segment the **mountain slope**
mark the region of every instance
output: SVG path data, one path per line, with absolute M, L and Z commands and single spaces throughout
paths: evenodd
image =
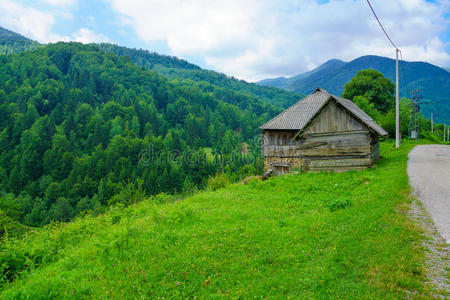
M 17 55 L 0 55 L 0 214 L 5 208 L 4 203 L 18 203 L 18 207 L 9 208 L 10 216 L 29 226 L 37 226 L 53 221 L 66 221 L 85 210 L 101 211 L 103 207 L 119 202 L 127 206 L 137 200 L 129 191 L 139 190 L 141 196 L 162 193 L 183 193 L 206 186 L 208 177 L 224 172 L 224 179 L 232 181 L 256 172 L 258 152 L 253 140 L 259 133 L 258 127 L 271 117 L 280 112 L 279 108 L 263 102 L 252 96 L 205 83 L 168 79 L 152 71 L 139 67 L 127 58 L 104 52 L 94 46 L 75 43 L 56 43 Z M 249 153 L 245 159 L 239 159 L 243 142 L 248 143 Z M 0 235 L 4 227 L 0 225 Z
M 40 44 L 23 36 L 7 29 L 0 27 L 0 54 L 5 54 L 18 53 L 29 50 L 36 49 Z
M 119 56 L 128 56 L 132 61 L 141 66 L 146 67 L 150 69 L 154 69 L 159 67 L 172 68 L 176 68 L 192 70 L 200 70 L 201 68 L 182 59 L 180 59 L 174 56 L 161 55 L 155 52 L 151 52 L 147 50 L 139 49 L 132 49 L 108 43 L 102 43 L 98 44 L 92 44 L 107 52 L 111 52 Z
M 272 87 L 262 86 L 255 83 L 249 83 L 243 80 L 239 80 L 221 73 L 209 70 L 205 70 L 176 57 L 161 55 L 144 50 L 132 49 L 111 44 L 105 43 L 100 44 L 93 44 L 105 51 L 114 53 L 119 56 L 127 56 L 138 65 L 146 67 L 170 78 L 192 80 L 196 82 L 205 82 L 223 88 L 232 89 L 256 97 L 264 102 L 282 107 L 288 107 L 298 101 L 302 96 L 301 94 Z
M 198 66 L 173 56 L 162 55 L 144 50 L 132 49 L 107 43 L 94 44 L 106 52 L 111 52 L 119 56 L 127 56 L 134 62 L 139 65 L 158 72 L 160 74 L 171 78 L 180 79 L 189 79 L 197 82 L 202 81 L 212 84 L 222 88 L 232 89 L 237 92 L 245 93 L 265 102 L 271 104 L 281 107 L 287 107 L 298 101 L 302 95 L 292 92 L 270 87 L 262 87 L 254 83 L 250 83 L 230 77 L 224 74 L 208 70 L 203 70 Z M 38 47 L 39 43 L 31 40 L 9 30 L 0 27 L 0 54 L 18 53 Z
M 406 91 L 403 73 L 406 75 L 409 90 L 416 89 L 420 90 L 419 94 L 423 97 L 421 107 L 425 115 L 434 112 L 437 121 L 444 122 L 450 122 L 450 73 L 441 68 L 425 62 L 407 62 L 405 61 L 400 63 L 400 92 L 401 96 L 406 96 Z M 293 80 L 284 88 L 305 94 L 309 93 L 319 86 L 332 93 L 340 95 L 343 92 L 345 83 L 351 80 L 359 70 L 371 68 L 379 71 L 395 82 L 395 60 L 389 58 L 369 55 L 360 57 L 348 63 L 344 63 L 336 68 L 332 69 L 326 68 L 323 65 L 312 71 L 292 78 L 297 78 L 297 80 Z

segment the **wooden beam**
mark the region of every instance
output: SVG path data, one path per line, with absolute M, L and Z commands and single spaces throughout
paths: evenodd
M 297 146 L 296 145 L 296 150 L 308 149 L 315 148 L 321 146 L 327 145 L 329 143 L 325 142 L 313 142 L 309 143 L 305 143 L 301 145 Z
M 346 131 L 330 132 L 316 133 L 312 133 L 304 134 L 303 137 L 305 138 L 310 137 L 329 136 L 342 135 L 357 134 L 364 133 L 362 134 L 367 134 L 370 132 L 366 130 L 355 130 L 353 131 Z
M 358 167 L 371 166 L 372 164 L 372 159 L 370 158 L 358 158 L 356 159 L 350 159 L 328 160 L 314 160 L 310 161 L 309 166 L 310 169 L 317 168 L 324 168 L 345 167 Z
M 309 149 L 305 149 L 299 153 L 301 154 L 299 155 L 308 156 L 335 156 L 358 155 L 365 155 L 370 154 L 371 150 L 369 146 L 364 146 L 366 147 L 347 147 L 327 148 Z

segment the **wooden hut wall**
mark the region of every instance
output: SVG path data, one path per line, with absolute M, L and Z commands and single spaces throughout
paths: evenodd
M 352 131 L 368 131 L 366 127 L 357 120 L 348 112 L 333 102 L 329 102 L 307 128 L 304 134 L 325 133 L 343 132 Z

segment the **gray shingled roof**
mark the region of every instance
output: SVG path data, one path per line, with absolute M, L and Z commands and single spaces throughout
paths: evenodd
M 359 120 L 371 129 L 381 135 L 387 135 L 387 132 L 382 128 L 369 116 L 350 100 L 335 96 L 322 89 L 318 88 L 314 92 L 290 107 L 260 127 L 260 129 L 267 130 L 303 130 L 305 126 L 328 101 L 334 99 L 343 106 Z

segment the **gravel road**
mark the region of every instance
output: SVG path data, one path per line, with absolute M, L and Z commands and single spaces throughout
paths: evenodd
M 421 145 L 415 147 L 409 154 L 408 166 L 407 170 L 410 179 L 410 183 L 414 190 L 414 193 L 421 202 L 432 219 L 438 231 L 447 243 L 450 244 L 450 146 L 440 145 Z

